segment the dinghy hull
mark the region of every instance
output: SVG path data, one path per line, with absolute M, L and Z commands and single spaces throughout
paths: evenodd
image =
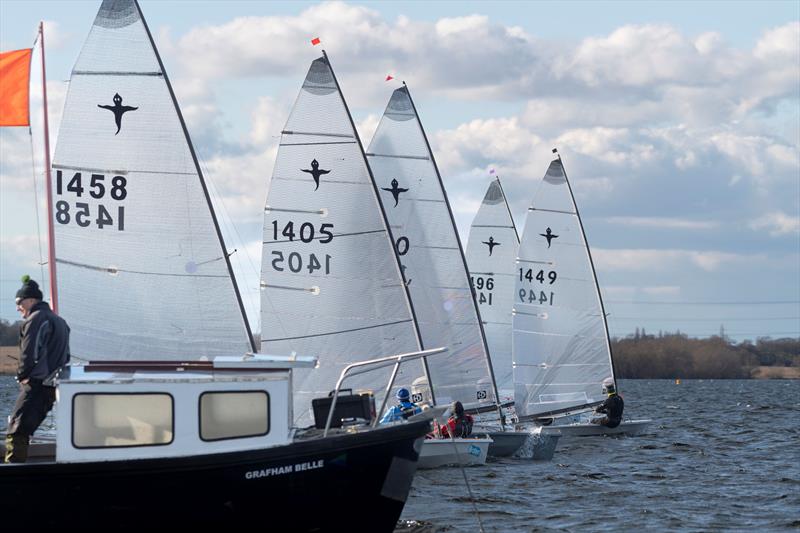
M 517 432 L 511 431 L 492 431 L 487 434 L 494 440 L 488 448 L 488 457 L 508 457 L 513 455 L 524 445 L 526 440 L 531 437 L 531 433 L 524 431 Z
M 420 452 L 418 468 L 423 469 L 429 469 L 460 464 L 465 466 L 482 465 L 486 463 L 488 449 L 492 442 L 491 438 L 484 438 L 425 439 Z
M 558 425 L 548 426 L 551 428 L 560 430 L 563 437 L 567 438 L 571 437 L 610 436 L 618 435 L 635 436 L 644 433 L 653 420 L 647 420 L 629 420 L 623 421 L 620 425 L 615 428 L 610 428 L 596 424 L 586 423 L 582 423 L 563 425 Z
M 404 506 L 416 469 L 422 438 L 430 429 L 429 422 L 415 422 L 359 433 L 297 441 L 292 444 L 259 450 L 190 457 L 85 463 L 32 463 L 0 466 L 0 510 L 7 525 L 30 525 L 32 516 L 37 529 L 109 529 L 144 530 L 161 526 L 223 525 L 227 529 L 237 526 L 258 526 L 277 531 L 393 531 Z M 41 497 L 43 489 L 53 496 L 44 502 Z M 355 522 L 346 521 L 348 516 L 358 516 Z

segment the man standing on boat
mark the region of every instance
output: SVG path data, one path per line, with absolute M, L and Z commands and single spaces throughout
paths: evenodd
M 42 301 L 43 295 L 36 282 L 26 275 L 22 278 L 23 286 L 16 292 L 16 307 L 24 319 L 20 329 L 20 353 L 16 377 L 21 389 L 9 422 L 5 443 L 6 447 L 5 463 L 21 463 L 27 460 L 30 438 L 52 408 L 56 397 L 55 380 L 70 359 L 69 342 L 69 328 L 66 322 L 52 311 L 47 303 Z
M 412 402 L 410 400 L 410 393 L 408 389 L 404 388 L 400 388 L 396 394 L 398 404 L 389 409 L 380 420 L 381 425 L 382 424 L 406 419 L 411 416 L 422 412 L 421 408 Z
M 601 418 L 595 419 L 591 422 L 611 428 L 616 428 L 621 423 L 624 406 L 624 401 L 616 392 L 613 381 L 607 380 L 603 385 L 603 390 L 608 396 L 604 402 L 594 410 L 595 412 L 607 415 Z

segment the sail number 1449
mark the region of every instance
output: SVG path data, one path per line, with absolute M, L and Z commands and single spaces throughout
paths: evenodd
M 519 268 L 519 274 L 520 282 L 527 282 L 531 284 L 538 282 L 540 286 L 545 284 L 550 285 L 554 284 L 558 276 L 556 271 L 545 272 L 544 270 L 540 270 L 536 273 L 534 269 L 527 269 Z M 521 302 L 532 304 L 544 304 L 553 305 L 554 297 L 554 292 L 535 289 L 530 289 L 522 288 L 517 292 Z

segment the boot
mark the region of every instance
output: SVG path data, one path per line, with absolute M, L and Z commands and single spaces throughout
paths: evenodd
M 5 463 L 25 463 L 28 457 L 29 437 L 21 435 L 11 434 L 7 434 L 5 441 L 6 450 L 5 459 Z

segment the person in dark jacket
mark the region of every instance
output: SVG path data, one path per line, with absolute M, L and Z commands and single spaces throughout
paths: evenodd
M 446 425 L 441 426 L 440 431 L 442 438 L 448 438 L 451 436 L 455 438 L 463 438 L 471 436 L 474 421 L 472 416 L 465 413 L 463 405 L 459 400 L 453 403 L 451 410 L 452 412 Z
M 606 381 L 603 385 L 603 390 L 608 396 L 604 402 L 594 410 L 595 412 L 607 415 L 602 418 L 594 419 L 593 423 L 605 426 L 609 428 L 616 428 L 621 423 L 624 406 L 624 401 L 617 393 L 613 381 Z
M 70 360 L 69 341 L 69 328 L 65 321 L 54 313 L 46 302 L 42 301 L 43 295 L 36 282 L 24 275 L 22 288 L 16 293 L 16 306 L 23 318 L 19 341 L 20 353 L 16 378 L 20 385 L 20 392 L 10 418 L 5 442 L 6 446 L 5 463 L 21 463 L 27 460 L 30 438 L 52 408 L 55 401 L 55 380 Z

